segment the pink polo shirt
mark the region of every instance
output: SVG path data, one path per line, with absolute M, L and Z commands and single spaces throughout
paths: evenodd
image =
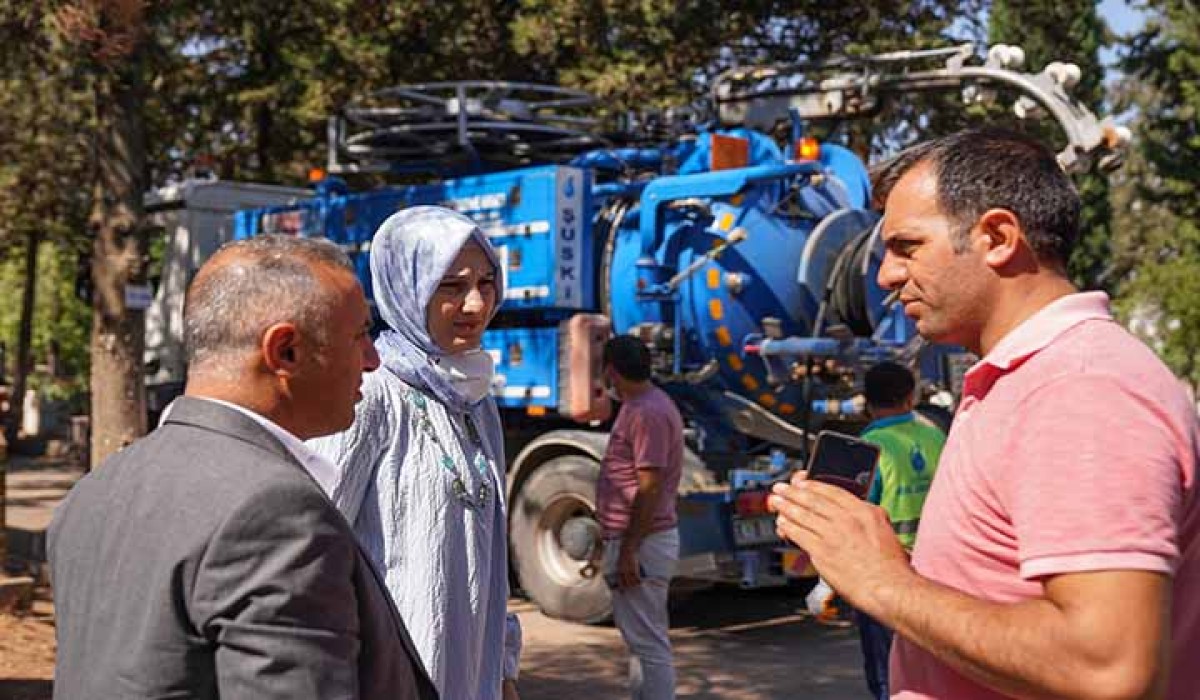
M 661 389 L 652 386 L 638 396 L 624 401 L 613 425 L 597 485 L 597 501 L 596 514 L 605 537 L 620 537 L 629 527 L 634 499 L 638 491 L 638 469 L 659 469 L 661 480 L 659 499 L 655 505 L 651 532 L 673 528 L 677 525 L 676 498 L 682 473 L 683 425 L 681 417 L 671 398 Z
M 1058 574 L 1104 570 L 1147 570 L 1173 575 L 1171 700 L 1195 699 L 1200 686 L 1200 574 L 1200 507 L 1197 503 L 1196 474 L 1199 441 L 1196 409 L 1178 381 L 1150 350 L 1111 319 L 1104 293 L 1079 293 L 1059 299 L 1012 331 L 966 375 L 962 400 L 927 501 L 913 557 L 913 568 L 928 578 L 985 600 L 1008 603 L 1042 596 L 1041 579 Z M 897 637 L 891 658 L 892 698 L 915 699 L 989 700 L 1005 697 L 960 675 L 914 644 Z

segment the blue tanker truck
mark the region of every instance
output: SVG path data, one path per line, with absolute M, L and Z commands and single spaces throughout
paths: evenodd
M 972 359 L 958 349 L 925 345 L 875 280 L 881 256 L 867 170 L 860 157 L 843 146 L 806 137 L 816 124 L 874 114 L 883 102 L 916 90 L 957 90 L 969 101 L 1012 98 L 1018 117 L 1051 116 L 1067 136 L 1059 158 L 1065 168 L 1118 164 L 1125 134 L 1072 99 L 1068 90 L 1080 78 L 1076 67 L 1056 63 L 1037 73 L 1020 73 L 1020 49 L 994 46 L 981 63 L 970 45 L 935 51 L 905 52 L 822 65 L 775 66 L 732 71 L 717 78 L 708 110 L 639 117 L 639 139 L 601 137 L 586 114 L 591 98 L 574 90 L 518 83 L 464 82 L 410 85 L 376 93 L 346 107 L 330 121 L 328 174 L 311 194 L 286 204 L 238 210 L 232 235 L 240 238 L 269 233 L 328 237 L 349 252 L 370 297 L 369 244 L 378 224 L 397 210 L 422 203 L 449 206 L 475 219 L 500 251 L 506 280 L 502 309 L 482 341 L 498 368 L 493 390 L 506 426 L 511 551 L 519 587 L 550 616 L 590 622 L 607 616 L 610 603 L 603 581 L 581 574 L 599 532 L 594 519 L 595 487 L 612 413 L 599 373 L 599 349 L 609 333 L 634 334 L 651 349 L 657 382 L 675 400 L 686 422 L 687 457 L 679 498 L 682 578 L 758 587 L 812 574 L 804 555 L 780 541 L 764 505 L 767 486 L 801 464 L 816 431 L 828 427 L 854 432 L 865 423 L 860 388 L 864 370 L 882 359 L 901 359 L 919 371 L 924 394 L 950 409 L 957 381 Z M 423 183 L 351 191 L 341 178 L 357 172 Z

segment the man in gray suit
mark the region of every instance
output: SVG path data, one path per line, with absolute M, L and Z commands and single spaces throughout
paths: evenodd
M 116 455 L 77 484 L 57 512 L 50 530 L 50 555 L 57 610 L 58 659 L 54 695 L 61 700 L 148 698 L 292 699 L 297 698 L 433 698 L 437 697 L 382 581 L 358 547 L 353 532 L 319 487 L 334 467 L 305 449 L 302 440 L 345 430 L 352 422 L 362 374 L 380 365 L 368 333 L 370 318 L 364 295 L 343 252 L 325 241 L 266 236 L 226 246 L 202 267 L 189 290 L 185 308 L 185 333 L 190 362 L 187 388 L 158 430 Z

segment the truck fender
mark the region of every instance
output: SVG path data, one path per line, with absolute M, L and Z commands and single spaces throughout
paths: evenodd
M 589 457 L 598 462 L 602 460 L 610 434 L 605 431 L 567 430 L 555 430 L 539 436 L 526 445 L 517 455 L 508 469 L 507 480 L 507 490 L 510 502 L 519 487 L 536 467 L 554 458 L 569 454 L 577 454 Z
M 507 475 L 507 491 L 510 501 L 522 483 L 536 467 L 556 457 L 568 454 L 577 454 L 588 457 L 598 462 L 602 461 L 609 437 L 608 431 L 568 430 L 555 430 L 539 436 L 524 447 L 513 460 Z M 680 486 L 681 492 L 712 486 L 717 480 L 698 455 L 685 445 L 683 454 L 682 475 Z

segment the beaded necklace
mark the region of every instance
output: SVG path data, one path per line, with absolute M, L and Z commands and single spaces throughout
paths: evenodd
M 421 428 L 436 446 L 441 454 L 440 463 L 452 476 L 452 489 L 456 497 L 467 507 L 473 510 L 482 511 L 489 501 L 491 493 L 487 463 L 483 453 L 482 440 L 474 423 L 469 415 L 464 415 L 469 437 L 476 449 L 474 465 L 480 476 L 480 482 L 477 494 L 473 496 L 469 493 L 458 467 L 449 454 L 437 433 L 429 416 L 426 397 L 418 392 L 411 390 L 408 394 L 409 401 L 418 409 L 417 421 Z

